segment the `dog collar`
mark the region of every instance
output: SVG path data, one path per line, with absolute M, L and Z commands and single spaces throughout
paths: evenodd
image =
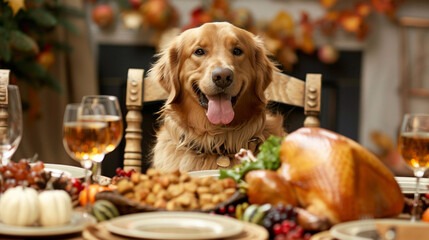
M 213 153 L 218 155 L 218 158 L 216 160 L 216 164 L 221 168 L 226 168 L 230 167 L 231 163 L 231 159 L 233 159 L 234 158 L 236 153 L 230 153 L 224 146 L 224 144 L 221 145 L 219 149 L 221 151 L 215 151 L 215 152 L 207 150 L 199 144 L 195 144 L 193 141 L 189 143 L 181 146 L 190 150 L 194 151 L 197 155 L 209 154 Z M 262 142 L 262 139 L 258 137 L 252 137 L 252 138 L 248 140 L 248 150 L 251 150 L 255 154 L 258 150 L 259 146 Z M 181 134 L 180 141 L 182 143 L 184 142 L 185 136 Z

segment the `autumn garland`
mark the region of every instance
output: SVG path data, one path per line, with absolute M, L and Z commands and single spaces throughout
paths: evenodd
M 231 8 L 231 0 L 202 0 L 200 6 L 192 11 L 190 20 L 180 31 L 196 27 L 208 22 L 219 21 L 227 21 L 237 26 L 263 36 L 268 49 L 287 72 L 292 70 L 294 64 L 298 63 L 297 51 L 301 51 L 306 54 L 314 54 L 317 50 L 317 56 L 322 63 L 329 64 L 335 63 L 340 56 L 334 45 L 328 44 L 321 46 L 316 46 L 314 38 L 314 32 L 319 31 L 329 40 L 340 30 L 355 36 L 358 41 L 364 40 L 371 29 L 368 19 L 371 14 L 381 14 L 391 19 L 395 19 L 395 14 L 400 4 L 407 0 L 365 0 L 353 1 L 319 0 L 321 6 L 325 9 L 325 13 L 317 19 L 311 19 L 307 11 L 303 11 L 297 22 L 287 11 L 280 10 L 272 20 L 264 22 L 256 22 L 253 18 L 252 14 L 247 8 Z M 115 0 L 119 7 L 121 18 L 125 27 L 133 30 L 150 27 L 169 37 L 177 32 L 177 27 L 169 33 L 178 21 L 178 16 L 177 12 L 168 0 Z M 93 4 L 93 21 L 102 28 L 108 27 L 115 18 L 111 5 L 104 1 L 96 0 L 86 0 Z
M 37 102 L 37 90 L 43 87 L 49 87 L 61 93 L 62 87 L 57 80 L 49 73 L 49 69 L 55 62 L 54 51 L 70 51 L 73 47 L 64 42 L 58 41 L 51 35 L 57 27 L 61 27 L 77 35 L 79 31 L 66 19 L 69 17 L 82 17 L 85 15 L 79 10 L 60 3 L 61 1 L 56 0 L 52 1 L 44 0 L 2 0 L 0 3 L 0 68 L 10 69 L 12 74 L 11 84 L 15 84 L 22 83 L 28 85 L 30 90 L 27 104 L 23 101 L 24 108 L 28 107 L 28 102 Z

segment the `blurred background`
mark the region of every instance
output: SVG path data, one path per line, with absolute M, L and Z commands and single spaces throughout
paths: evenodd
M 212 21 L 228 21 L 263 38 L 267 48 L 286 74 L 305 79 L 306 73 L 322 73 L 322 106 L 321 125 L 355 140 L 376 154 L 398 175 L 410 175 L 411 171 L 405 167 L 396 151 L 397 134 L 403 114 L 409 112 L 429 112 L 429 46 L 429 1 L 421 0 L 196 0 L 61 0 L 55 1 L 33 0 L 2 0 L 0 12 L 0 68 L 12 69 L 11 82 L 20 86 L 24 109 L 24 134 L 20 145 L 13 159 L 29 158 L 36 153 L 43 162 L 79 165 L 66 154 L 62 144 L 62 121 L 65 105 L 71 102 L 80 102 L 83 95 L 96 94 L 116 95 L 119 99 L 124 117 L 127 111 L 124 103 L 127 72 L 129 68 L 141 68 L 148 70 L 155 59 L 155 54 L 163 44 L 184 30 Z M 124 139 L 120 146 L 104 160 L 102 174 L 112 177 L 116 168 L 122 166 Z M 153 113 L 144 114 L 145 129 L 153 130 Z M 149 146 L 144 142 L 145 152 Z

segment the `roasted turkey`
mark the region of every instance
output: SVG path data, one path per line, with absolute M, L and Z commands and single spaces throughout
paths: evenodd
M 298 221 L 307 228 L 320 230 L 340 222 L 361 219 L 373 218 L 394 217 L 401 213 L 404 205 L 404 197 L 393 175 L 378 158 L 356 142 L 346 137 L 322 128 L 301 128 L 287 136 L 282 143 L 280 154 L 281 166 L 277 171 L 263 170 L 250 171 L 245 175 L 245 180 L 248 184 L 248 197 L 250 203 L 258 204 L 267 203 L 276 204 L 280 203 L 293 205 L 304 209 L 299 213 Z

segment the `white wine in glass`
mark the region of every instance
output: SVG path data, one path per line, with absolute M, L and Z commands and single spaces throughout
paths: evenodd
M 398 149 L 406 163 L 410 166 L 413 171 L 416 178 L 416 189 L 414 195 L 414 201 L 411 213 L 411 221 L 417 221 L 420 217 L 418 210 L 419 194 L 420 196 L 419 187 L 420 179 L 423 177 L 425 172 L 429 166 L 429 114 L 405 114 L 401 126 L 400 135 L 398 141 Z
M 109 144 L 105 149 L 107 154 L 115 150 L 121 141 L 123 136 L 123 126 L 122 115 L 121 111 L 117 97 L 108 95 L 87 95 L 82 98 L 82 105 L 91 105 L 98 104 L 103 105 L 105 112 L 104 121 L 108 123 L 109 139 Z M 94 179 L 97 180 L 101 170 L 99 164 L 95 164 L 93 169 Z
M 17 149 L 21 141 L 23 129 L 22 118 L 22 113 L 21 100 L 18 86 L 12 85 L 7 85 L 7 104 L 0 109 L 0 113 L 2 124 L 3 125 L 0 129 L 0 154 L 2 165 L 7 165 L 10 161 L 11 158 Z
M 85 176 L 86 188 L 87 193 L 88 193 L 90 182 L 89 173 L 94 163 L 100 163 L 104 158 L 105 150 L 109 142 L 109 133 L 107 123 L 103 120 L 104 114 L 104 107 L 101 105 L 96 105 L 86 106 L 79 104 L 68 104 L 64 113 L 63 130 L 63 144 L 66 151 L 70 157 L 76 161 L 80 162 L 81 166 L 86 170 Z M 87 198 L 87 208 L 88 212 L 90 208 L 89 194 L 86 194 Z

